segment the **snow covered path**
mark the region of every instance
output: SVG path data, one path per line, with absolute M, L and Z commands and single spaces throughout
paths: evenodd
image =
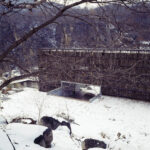
M 67 98 L 45 95 L 47 94 L 34 89 L 26 88 L 25 90 L 19 93 L 16 93 L 9 96 L 10 99 L 2 103 L 3 108 L 4 107 L 3 111 L 1 112 L 7 119 L 9 121 L 17 117 L 29 117 L 33 118 L 37 120 L 42 116 L 46 115 L 50 116 L 57 117 L 61 115 L 69 115 L 79 125 L 73 124 L 71 125 L 75 137 L 82 139 L 82 137 L 87 138 L 95 138 L 101 140 L 105 142 L 109 145 L 108 150 L 150 150 L 150 116 L 149 118 L 150 110 L 150 103 L 135 101 L 131 100 L 105 96 L 98 100 L 92 103 L 74 100 Z M 24 143 L 20 145 L 17 150 L 22 150 L 26 149 L 39 150 L 45 149 L 35 144 L 34 145 L 33 140 L 36 136 L 34 133 L 35 128 L 39 129 L 38 135 L 40 134 L 44 127 L 39 128 L 39 126 L 34 125 L 33 127 L 30 125 L 17 125 L 21 126 L 22 130 L 14 124 L 10 124 L 7 128 L 9 134 L 10 133 L 16 134 L 16 136 L 11 136 L 14 141 L 19 143 L 22 141 L 19 141 L 21 137 L 18 139 L 20 133 L 24 132 L 27 127 L 29 131 L 33 131 L 33 133 L 25 135 L 24 139 L 25 139 L 27 145 L 31 146 L 23 147 Z M 54 133 L 55 138 L 53 142 L 53 146 L 52 150 L 81 150 L 80 143 L 74 139 L 72 140 L 69 136 L 69 131 L 64 127 L 59 127 Z

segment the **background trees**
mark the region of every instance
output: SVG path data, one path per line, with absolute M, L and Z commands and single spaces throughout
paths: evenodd
M 48 47 L 57 48 L 61 47 L 66 48 L 74 47 L 91 48 L 100 47 L 113 49 L 114 48 L 131 47 L 135 48 L 140 47 L 141 41 L 150 41 L 150 35 L 148 34 L 150 26 L 150 19 L 149 15 L 150 11 L 150 5 L 148 1 L 141 1 L 143 2 L 137 0 L 133 1 L 128 0 L 124 1 L 120 0 L 105 1 L 93 0 L 81 0 L 77 1 L 64 0 L 61 4 L 54 0 L 47 0 L 49 1 L 41 0 L 29 0 L 12 0 L 2 0 L 0 3 L 0 60 L 1 72 L 8 71 L 15 67 L 19 67 L 23 76 L 18 78 L 23 78 L 24 76 L 37 75 L 38 71 L 34 71 L 33 69 L 37 64 L 37 49 L 44 47 Z M 79 8 L 84 4 L 89 4 L 83 9 Z M 17 78 L 11 79 L 9 83 Z M 90 7 L 94 5 L 98 7 Z

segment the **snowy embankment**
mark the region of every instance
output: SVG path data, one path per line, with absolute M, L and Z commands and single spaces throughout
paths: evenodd
M 80 140 L 83 140 L 85 138 L 92 138 L 97 139 L 103 141 L 108 144 L 108 150 L 150 150 L 150 116 L 149 118 L 150 110 L 150 103 L 142 102 L 131 100 L 105 96 L 91 103 L 66 98 L 47 95 L 46 94 L 35 89 L 25 88 L 23 92 L 16 93 L 9 95 L 8 99 L 2 103 L 3 109 L 1 113 L 8 121 L 8 122 L 17 117 L 29 117 L 37 120 L 42 116 L 46 115 L 54 117 L 58 119 L 63 119 L 59 116 L 68 116 L 73 119 L 76 124 L 71 124 L 72 129 L 74 136 L 71 138 L 69 135 L 69 130 L 65 127 L 60 127 L 53 132 L 54 138 L 51 150 L 81 150 L 81 145 Z M 16 149 L 17 150 L 44 150 L 45 148 L 39 146 L 33 143 L 34 139 L 41 134 L 45 129 L 45 127 L 34 125 L 28 125 L 16 123 L 11 123 L 5 127 L 6 132 L 10 137 Z M 1 148 L 0 150 L 12 150 L 8 148 L 3 149 Z M 4 145 L 2 141 L 0 140 L 0 145 Z

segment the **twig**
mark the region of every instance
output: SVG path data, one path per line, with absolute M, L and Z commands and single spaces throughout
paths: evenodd
M 16 150 L 16 149 L 11 140 L 9 136 L 6 132 L 5 130 L 6 135 L 12 146 L 14 150 Z

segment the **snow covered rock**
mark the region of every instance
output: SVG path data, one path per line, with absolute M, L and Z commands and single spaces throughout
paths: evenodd
M 102 141 L 97 140 L 93 139 L 84 139 L 86 140 L 82 141 L 82 150 L 88 150 L 90 148 L 95 148 L 96 147 L 106 149 L 107 145 Z
M 62 125 L 60 126 L 64 126 L 68 127 L 68 128 L 70 131 L 70 136 L 72 133 L 70 123 L 69 123 L 65 121 L 63 121 L 61 122 L 56 119 L 52 117 L 47 116 L 43 116 L 40 120 L 40 125 L 42 125 L 52 129 L 53 130 L 57 129 L 58 127 L 58 126 Z
M 50 148 L 51 146 L 51 144 L 53 140 L 53 134 L 51 129 L 50 128 L 46 129 L 43 133 L 43 135 L 41 135 L 34 140 L 35 145 L 36 144 L 40 144 L 39 145 L 46 148 Z

